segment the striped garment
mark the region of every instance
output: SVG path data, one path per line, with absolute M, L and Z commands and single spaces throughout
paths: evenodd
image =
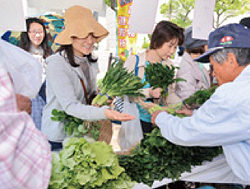
M 51 154 L 50 147 L 45 137 L 41 132 L 37 130 L 30 116 L 25 112 L 18 112 L 15 97 L 10 79 L 4 68 L 3 70 L 1 59 L 0 62 L 0 189 L 47 189 L 51 173 Z
M 124 101 L 121 97 L 117 96 L 115 99 L 113 105 L 114 103 L 114 110 L 115 110 L 121 113 L 123 112 L 124 105 Z

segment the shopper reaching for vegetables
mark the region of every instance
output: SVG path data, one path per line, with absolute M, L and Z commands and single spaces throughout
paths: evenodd
M 55 42 L 61 45 L 56 54 L 55 54 L 47 59 L 48 66 L 46 71 L 47 73 L 47 105 L 45 106 L 42 121 L 42 131 L 48 138 L 52 146 L 52 150 L 62 148 L 62 143 L 66 136 L 63 130 L 63 122 L 55 122 L 51 120 L 51 113 L 53 109 L 62 110 L 74 117 L 89 121 L 93 121 L 107 119 L 126 121 L 134 119 L 134 117 L 128 114 L 124 114 L 111 110 L 106 107 L 97 107 L 91 106 L 91 99 L 97 91 L 96 78 L 98 70 L 97 59 L 92 53 L 92 49 L 95 43 L 99 42 L 108 35 L 109 32 L 101 25 L 96 21 L 90 9 L 79 6 L 74 6 L 67 9 L 65 13 L 65 30 L 63 31 L 56 37 Z

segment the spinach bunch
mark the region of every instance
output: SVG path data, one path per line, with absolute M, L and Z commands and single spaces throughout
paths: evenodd
M 170 178 L 174 180 L 179 180 L 178 179 L 184 171 L 191 172 L 191 167 L 195 165 L 201 165 L 203 161 L 211 161 L 215 157 L 222 153 L 222 147 L 187 147 L 176 145 L 163 138 L 158 128 L 155 128 L 151 133 L 146 136 L 136 148 L 132 151 L 131 155 L 119 155 L 119 162 L 120 166 L 124 167 L 126 172 L 131 178 L 133 180 L 139 183 L 143 183 L 151 186 L 156 179 L 160 181 L 164 178 Z
M 206 99 L 207 101 L 215 91 L 217 87 L 216 85 L 213 86 L 207 89 L 201 89 L 197 91 L 192 95 L 188 98 L 183 101 L 191 107 L 191 108 L 196 109 L 200 107 L 203 103 L 205 103 Z
M 98 140 L 99 136 L 99 130 L 101 126 L 101 124 L 97 122 L 91 122 L 77 118 L 73 116 L 69 115 L 64 111 L 56 110 L 58 109 L 53 109 L 52 111 L 52 115 L 51 120 L 56 121 L 63 122 L 64 128 L 64 132 L 68 134 L 70 136 L 74 135 L 76 137 L 81 137 L 85 135 L 89 135 L 93 137 L 96 140 Z
M 153 89 L 158 88 L 162 88 L 161 95 L 163 97 L 165 95 L 168 88 L 171 84 L 182 81 L 186 81 L 184 79 L 178 78 L 174 78 L 175 74 L 175 70 L 179 68 L 173 66 L 173 65 L 170 66 L 164 65 L 160 63 L 156 63 L 154 64 L 150 64 L 146 66 L 145 70 L 145 74 L 146 80 L 153 88 Z

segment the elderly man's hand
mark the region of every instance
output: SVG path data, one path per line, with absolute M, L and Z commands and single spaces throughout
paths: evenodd
M 31 102 L 29 98 L 25 96 L 20 94 L 16 94 L 16 97 L 17 107 L 19 111 L 25 111 L 30 114 L 31 114 Z
M 181 110 L 177 110 L 176 113 L 183 114 L 187 116 L 192 116 L 193 114 L 193 110 L 190 109 L 184 106 Z
M 156 125 L 155 121 L 157 116 L 158 116 L 159 113 L 164 112 L 166 111 L 158 110 L 152 113 L 151 122 Z

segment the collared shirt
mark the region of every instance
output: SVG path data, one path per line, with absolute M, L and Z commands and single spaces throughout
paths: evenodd
M 9 77 L 6 71 L 2 66 L 2 63 L 0 59 L 0 137 L 0 189 L 47 189 L 49 183 L 51 172 L 51 150 L 46 138 L 41 132 L 37 130 L 30 116 L 24 111 L 18 113 L 15 96 L 13 91 L 13 87 Z
M 250 163 L 249 159 L 250 155 L 250 97 L 249 93 L 250 89 L 250 66 L 247 66 L 237 78 L 232 82 L 224 84 L 218 88 L 208 101 L 205 102 L 204 105 L 199 108 L 192 117 L 182 118 L 175 117 L 164 112 L 159 114 L 156 119 L 156 123 L 159 127 L 163 136 L 170 141 L 176 144 L 186 146 L 222 146 L 228 164 L 235 175 L 241 179 L 250 183 Z

